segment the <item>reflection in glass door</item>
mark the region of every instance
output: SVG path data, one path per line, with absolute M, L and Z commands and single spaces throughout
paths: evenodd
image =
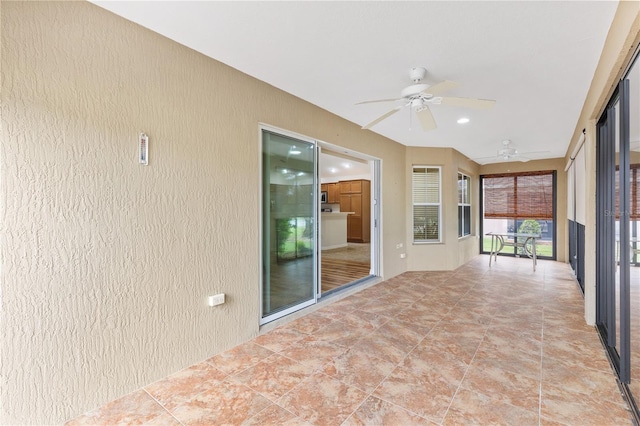
M 598 125 L 598 137 L 597 178 L 598 182 L 597 213 L 597 315 L 596 322 L 605 342 L 620 381 L 628 384 L 630 379 L 629 289 L 630 279 L 630 187 L 629 180 L 630 174 L 628 120 L 628 80 L 622 80 L 619 86 L 617 95 L 608 107 Z
M 268 322 L 315 303 L 316 299 L 316 223 L 317 211 L 316 150 L 314 141 L 306 141 L 262 129 L 262 301 L 261 324 Z

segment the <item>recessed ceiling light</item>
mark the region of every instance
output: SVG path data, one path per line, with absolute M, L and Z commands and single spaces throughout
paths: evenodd
M 331 168 L 329 171 L 332 173 L 336 173 L 337 171 L 337 169 L 335 168 Z
M 289 151 L 289 154 L 293 155 L 297 155 L 301 154 L 301 151 L 298 149 L 297 149 L 295 145 L 293 147 L 292 145 Z
M 349 163 L 343 163 L 343 166 L 348 169 L 349 168 L 351 168 L 351 164 Z
M 459 124 L 465 124 L 469 122 L 470 120 L 470 119 L 466 117 L 463 117 L 457 120 L 458 125 Z

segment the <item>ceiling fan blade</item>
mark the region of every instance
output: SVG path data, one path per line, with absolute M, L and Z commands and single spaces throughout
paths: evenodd
M 551 152 L 547 150 L 545 151 L 533 151 L 523 152 L 522 154 L 526 155 L 535 154 L 545 154 Z
M 403 100 L 403 98 L 396 98 L 392 99 L 388 99 L 372 100 L 359 102 L 354 105 L 357 105 L 372 103 L 389 102 Z
M 368 129 L 372 127 L 390 116 L 394 114 L 404 107 L 406 105 L 401 105 L 397 107 L 396 107 L 373 121 L 362 127 L 362 129 Z
M 447 105 L 463 107 L 479 109 L 487 109 L 491 108 L 495 104 L 496 100 L 491 100 L 470 98 L 448 97 L 443 97 L 441 103 Z
M 452 89 L 461 85 L 456 82 L 446 80 L 429 87 L 423 93 L 435 95 Z
M 432 130 L 437 128 L 435 120 L 430 110 L 427 106 L 423 106 L 421 110 L 416 111 L 416 115 L 418 119 L 423 130 L 426 131 Z

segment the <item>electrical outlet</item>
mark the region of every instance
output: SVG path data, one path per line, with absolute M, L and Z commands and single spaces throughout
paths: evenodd
M 399 249 L 403 247 L 403 243 L 400 243 L 396 244 L 396 249 Z
M 225 295 L 224 293 L 220 293 L 215 295 L 209 296 L 208 303 L 209 306 L 215 306 L 226 303 L 225 302 Z
M 405 257 L 406 259 L 406 253 L 401 253 L 400 256 L 400 258 L 404 259 Z

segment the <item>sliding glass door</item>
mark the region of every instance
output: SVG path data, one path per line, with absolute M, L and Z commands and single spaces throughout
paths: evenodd
M 640 66 L 636 60 L 618 86 L 611 100 L 598 123 L 596 178 L 597 185 L 596 198 L 596 323 L 619 378 L 635 412 L 638 413 L 636 399 L 640 393 L 640 339 L 637 332 L 640 328 L 640 242 L 639 238 L 640 202 Z
M 317 257 L 316 239 L 317 201 L 316 145 L 314 141 L 308 141 L 262 129 L 262 302 L 261 323 L 268 322 L 315 303 L 316 299 Z

